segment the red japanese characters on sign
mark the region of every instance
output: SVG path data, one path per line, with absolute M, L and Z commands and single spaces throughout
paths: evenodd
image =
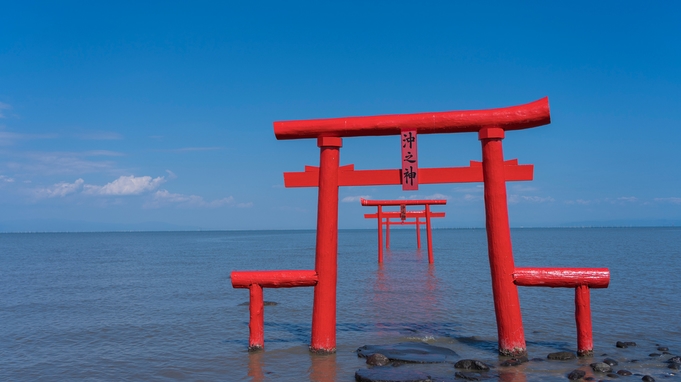
M 417 145 L 417 129 L 401 130 L 401 158 L 402 180 L 402 190 L 418 190 L 418 168 Z

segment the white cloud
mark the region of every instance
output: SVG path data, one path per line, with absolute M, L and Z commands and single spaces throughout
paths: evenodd
M 355 202 L 359 202 L 361 198 L 362 199 L 369 199 L 372 197 L 368 195 L 360 195 L 358 196 L 349 196 L 345 197 L 340 201 L 343 202 L 348 203 Z
M 165 178 L 161 177 L 153 178 L 149 176 L 136 177 L 133 175 L 128 176 L 122 176 L 115 180 L 103 186 L 89 185 L 84 186 L 84 194 L 103 195 L 113 195 L 117 196 L 128 195 L 136 195 L 156 189 L 161 184 L 165 182 Z
M 188 195 L 176 193 L 172 193 L 166 190 L 159 190 L 154 193 L 152 202 L 144 204 L 144 207 L 149 208 L 157 208 L 164 204 L 174 204 L 187 207 L 193 207 L 216 208 L 224 206 L 235 206 L 241 208 L 247 208 L 253 206 L 252 202 L 235 204 L 234 198 L 231 196 L 225 198 L 213 200 L 209 202 L 204 200 L 201 196 L 195 195 Z
M 0 175 L 0 182 L 11 183 L 13 183 L 15 180 L 6 176 L 2 175 Z
M 0 102 L 0 118 L 6 118 L 5 114 L 4 114 L 3 110 L 11 110 L 12 108 L 10 105 Z
M 121 134 L 114 132 L 90 132 L 88 133 L 76 134 L 75 136 L 80 139 L 85 140 L 120 140 L 124 138 Z
M 58 137 L 56 134 L 24 134 L 5 131 L 0 131 L 0 145 L 5 146 L 13 145 L 16 141 L 20 140 L 39 139 L 50 139 Z
M 576 200 L 567 200 L 563 203 L 573 205 L 571 204 L 583 205 L 587 205 L 600 203 L 600 201 L 598 200 L 590 200 L 578 199 Z
M 107 157 L 124 155 L 116 152 L 104 150 L 91 151 L 78 153 L 70 152 L 36 152 L 20 153 L 14 156 L 14 160 L 6 162 L 6 167 L 16 172 L 24 172 L 53 175 L 58 174 L 76 174 L 80 175 L 85 173 L 113 171 L 115 163 L 109 160 L 91 160 L 87 157 Z M 0 133 L 0 144 L 2 144 L 2 138 Z
M 665 198 L 654 198 L 654 201 L 658 202 L 676 204 L 681 204 L 681 198 L 679 197 L 669 197 Z
M 517 195 L 509 195 L 508 202 L 514 204 L 523 202 L 534 203 L 540 203 L 553 202 L 556 200 L 548 195 L 548 197 L 532 196 Z
M 34 195 L 38 198 L 46 198 L 63 197 L 69 194 L 75 193 L 82 187 L 84 182 L 83 179 L 78 179 L 73 183 L 61 182 L 49 187 L 45 188 L 40 188 L 33 190 Z
M 638 198 L 631 196 L 633 197 L 621 197 L 617 198 L 618 201 L 627 202 L 634 202 L 638 201 Z
M 464 187 L 455 187 L 452 191 L 459 193 L 469 193 L 467 194 L 474 193 L 481 193 L 485 190 L 483 185 L 474 185 L 476 186 Z

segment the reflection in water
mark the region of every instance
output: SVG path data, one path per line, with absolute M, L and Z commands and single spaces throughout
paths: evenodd
M 249 352 L 248 372 L 248 376 L 251 377 L 251 382 L 260 382 L 264 381 L 263 365 L 263 361 L 264 351 L 260 350 L 261 351 Z
M 444 317 L 440 314 L 440 306 L 438 285 L 440 281 L 435 274 L 435 264 L 429 264 L 425 261 L 421 250 L 401 251 L 393 251 L 387 250 L 384 263 L 378 265 L 375 275 L 373 288 L 366 291 L 370 294 L 369 299 L 372 303 L 372 314 L 376 319 L 378 328 L 387 329 L 395 324 L 412 323 L 416 322 L 428 324 L 441 321 Z
M 336 354 L 322 355 L 311 354 L 311 365 L 309 372 L 310 381 L 318 381 L 320 382 L 333 381 L 337 380 L 337 371 Z
M 525 373 L 521 370 L 516 369 L 514 370 L 500 370 L 499 377 L 499 382 L 527 382 L 527 378 Z

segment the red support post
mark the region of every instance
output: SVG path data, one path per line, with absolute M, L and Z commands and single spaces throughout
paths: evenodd
M 488 242 L 488 251 L 491 273 L 495 309 L 499 341 L 499 353 L 503 355 L 510 355 L 514 356 L 527 354 L 519 300 L 517 288 L 513 281 L 514 264 L 508 214 L 502 143 L 504 136 L 504 129 L 497 127 L 483 127 L 479 132 L 482 148 L 485 210 L 486 214 L 486 227 Z
M 337 137 L 320 137 L 317 142 L 320 149 L 320 159 L 317 226 L 315 267 L 318 277 L 318 282 L 314 291 L 311 343 L 309 350 L 320 353 L 332 353 L 336 351 L 336 308 L 338 221 L 338 189 L 339 150 L 342 145 L 342 139 Z
M 389 249 L 390 247 L 390 218 L 386 217 L 385 219 L 386 233 L 386 246 L 385 244 L 386 249 Z
M 254 351 L 264 349 L 264 312 L 263 289 L 259 284 L 251 284 L 249 288 L 250 299 L 249 308 L 250 312 L 249 329 L 249 351 Z
M 382 206 L 378 206 L 377 216 L 378 226 L 378 262 L 379 264 L 383 263 L 383 227 Z
M 593 349 L 592 326 L 590 304 L 590 288 L 586 285 L 581 285 L 575 288 L 575 315 L 577 332 L 578 354 L 581 356 L 593 355 Z
M 421 244 L 420 225 L 420 221 L 418 217 L 417 217 L 415 222 L 416 228 L 417 247 L 419 249 L 421 248 Z
M 430 205 L 426 203 L 425 208 L 425 215 L 427 235 L 428 256 L 428 260 L 430 264 L 434 263 L 433 255 L 432 240 L 432 235 L 431 216 Z

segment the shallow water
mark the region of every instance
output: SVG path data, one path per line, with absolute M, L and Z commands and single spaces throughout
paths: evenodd
M 354 351 L 362 345 L 420 341 L 452 349 L 464 358 L 475 358 L 497 366 L 502 359 L 496 353 L 496 331 L 484 230 L 437 230 L 433 232 L 435 264 L 429 266 L 425 248 L 417 251 L 414 230 L 392 230 L 391 246 L 381 267 L 376 262 L 376 232 L 369 230 L 340 231 L 339 258 L 337 353 L 328 357 L 308 354 L 313 288 L 265 289 L 265 300 L 278 303 L 265 308 L 265 352 L 248 354 L 248 317 L 248 291 L 231 288 L 229 273 L 233 270 L 262 269 L 314 269 L 314 231 L 10 234 L 0 234 L 0 380 L 52 381 L 57 380 L 108 380 L 353 381 L 355 370 L 367 367 Z M 648 357 L 659 344 L 670 347 L 670 353 L 681 354 L 681 228 L 593 228 L 585 229 L 515 229 L 512 234 L 516 266 L 609 267 L 611 272 L 610 288 L 592 290 L 591 297 L 596 357 L 571 362 L 535 361 L 511 368 L 496 367 L 493 380 L 560 381 L 579 364 L 587 371 L 589 363 L 602 360 L 604 354 L 621 362 L 618 367 L 664 380 L 681 380 L 657 358 Z M 573 289 L 519 288 L 529 357 L 545 358 L 551 351 L 576 350 Z M 452 365 L 401 365 L 453 379 Z M 615 341 L 636 341 L 636 348 L 617 349 Z M 623 378 L 640 381 L 640 375 Z

